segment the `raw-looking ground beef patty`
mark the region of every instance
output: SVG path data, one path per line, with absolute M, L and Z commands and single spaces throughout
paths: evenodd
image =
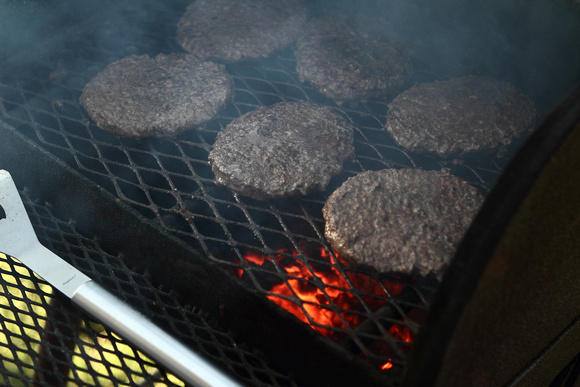
M 200 62 L 190 55 L 182 54 L 159 54 L 154 58 L 144 55 L 126 57 L 109 65 L 86 85 L 79 100 L 97 125 L 102 129 L 120 136 L 139 138 L 154 135 L 174 136 L 183 131 L 204 124 L 215 116 L 219 109 L 229 102 L 233 94 L 234 86 L 233 80 L 222 65 L 211 62 Z
M 190 4 L 178 23 L 177 32 L 177 41 L 182 48 L 201 59 L 210 59 L 231 62 L 247 61 L 269 56 L 272 53 L 285 47 L 296 40 L 302 29 L 307 19 L 307 11 L 302 0 L 198 0 Z
M 469 76 L 450 80 L 419 84 L 401 93 L 389 104 L 385 127 L 397 143 L 412 152 L 433 154 L 443 157 L 463 154 L 474 151 L 496 149 L 501 152 L 516 138 L 532 128 L 535 118 L 534 103 L 511 84 L 488 77 L 476 76 Z
M 325 236 L 339 256 L 354 264 L 369 265 L 382 272 L 415 273 L 424 276 L 432 272 L 439 277 L 453 255 L 460 240 L 468 228 L 483 201 L 482 195 L 466 182 L 445 172 L 414 169 L 386 169 L 377 171 L 367 171 L 350 178 L 329 197 L 323 209 L 325 224 Z
M 216 183 L 225 186 L 238 193 L 257 199 L 280 198 L 294 196 L 300 194 L 305 195 L 316 190 L 323 190 L 327 185 L 331 177 L 342 170 L 343 162 L 353 154 L 353 127 L 349 122 L 330 108 L 307 102 L 282 102 L 252 111 L 234 120 L 218 135 L 209 156 Z
M 349 16 L 333 13 L 309 21 L 304 32 L 298 40 L 296 53 L 297 71 L 302 82 L 307 81 L 318 89 L 321 93 L 339 103 L 349 100 L 366 100 L 370 98 L 378 98 L 396 94 L 408 79 L 413 70 L 412 62 L 404 49 L 392 41 L 393 31 L 386 22 L 381 19 L 363 16 Z

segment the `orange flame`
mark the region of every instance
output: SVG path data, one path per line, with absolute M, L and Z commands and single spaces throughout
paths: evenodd
M 370 276 L 353 270 L 350 264 L 344 261 L 334 252 L 334 256 L 330 254 L 322 247 L 310 248 L 305 244 L 299 244 L 303 254 L 319 257 L 323 263 L 302 260 L 298 251 L 291 249 L 277 249 L 278 253 L 271 256 L 251 251 L 244 254 L 243 258 L 246 262 L 261 266 L 267 263 L 275 265 L 287 274 L 279 283 L 271 285 L 267 298 L 292 314 L 318 332 L 333 339 L 339 338 L 342 330 L 348 326 L 353 329 L 363 322 L 363 316 L 370 310 L 375 311 L 384 306 L 386 297 L 398 295 L 407 285 L 397 282 L 385 280 L 380 281 Z M 408 343 L 412 342 L 412 332 L 402 325 L 394 324 L 388 329 L 391 336 Z M 385 371 L 393 367 L 392 359 L 387 355 L 388 362 L 378 366 Z M 240 278 L 244 276 L 244 269 L 238 268 L 232 272 Z M 337 259 L 343 269 L 339 271 Z M 352 292 L 355 287 L 359 292 Z
M 389 333 L 395 338 L 400 339 L 408 343 L 412 342 L 412 332 L 408 328 L 395 324 L 389 329 Z M 389 360 L 380 367 L 384 371 L 388 370 L 393 367 L 393 363 Z
M 393 365 L 390 361 L 386 363 L 381 366 L 381 370 L 383 370 L 383 371 L 391 369 L 393 366 Z
M 316 264 L 312 262 L 306 263 L 299 259 L 300 254 L 296 250 L 284 249 L 276 250 L 281 254 L 275 254 L 272 258 L 267 255 L 254 252 L 244 253 L 244 260 L 261 266 L 268 261 L 274 263 L 287 273 L 287 279 L 283 282 L 273 285 L 267 298 L 294 315 L 313 329 L 328 337 L 335 338 L 347 325 L 354 328 L 362 322 L 362 315 L 355 312 L 366 311 L 360 300 L 351 291 L 353 287 L 366 295 L 362 298 L 367 306 L 374 311 L 385 304 L 385 289 L 392 295 L 397 295 L 406 285 L 385 280 L 379 281 L 367 275 L 349 270 L 345 270 L 343 275 L 335 266 L 336 262 L 334 257 L 321 247 L 313 252 L 333 265 Z M 236 273 L 239 277 L 243 276 L 243 271 L 239 268 Z M 341 260 L 342 265 L 348 268 L 349 264 Z

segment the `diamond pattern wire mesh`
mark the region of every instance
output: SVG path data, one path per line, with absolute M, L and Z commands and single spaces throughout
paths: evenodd
M 67 299 L 59 293 L 55 294 L 50 286 L 14 258 L 0 254 L 0 315 L 0 354 L 3 360 L 0 369 L 1 385 L 30 385 L 36 382 L 46 385 L 184 385 L 179 379 L 157 367 L 153 361 L 104 327 L 73 307 Z M 79 235 L 72 221 L 65 222 L 57 218 L 45 207 L 33 202 L 25 191 L 23 195 L 25 206 L 41 242 L 128 303 L 154 321 L 166 321 L 170 334 L 195 344 L 195 350 L 233 372 L 250 385 L 263 386 L 295 386 L 292 377 L 275 372 L 260 357 L 236 343 L 231 334 L 221 331 L 212 325 L 210 317 L 178 298 L 165 286 L 153 282 L 150 273 L 140 273 L 126 266 L 123 260 L 102 250 L 97 241 Z
M 85 84 L 108 64 L 129 54 L 172 52 L 180 51 L 174 40 L 176 23 L 187 2 L 173 1 L 162 5 L 152 2 L 145 6 L 128 2 L 90 17 L 82 23 L 68 28 L 59 52 L 19 71 L 17 77 L 0 77 L 0 114 L 6 122 L 141 213 L 191 245 L 276 303 L 290 302 L 295 315 L 377 366 L 389 363 L 400 372 L 406 359 L 405 353 L 410 345 L 407 337 L 417 332 L 437 283 L 433 279 L 405 278 L 352 268 L 335 256 L 323 235 L 324 223 L 320 210 L 330 193 L 349 177 L 362 171 L 396 167 L 444 169 L 467 180 L 485 194 L 490 189 L 508 158 L 489 155 L 479 159 L 449 160 L 411 154 L 397 146 L 382 128 L 388 100 L 338 106 L 298 79 L 292 47 L 269 58 L 251 63 L 226 66 L 234 78 L 236 88 L 234 101 L 205 126 L 184 133 L 175 138 L 119 139 L 97 128 L 77 101 Z M 324 192 L 286 200 L 254 201 L 215 185 L 207 157 L 216 136 L 231 120 L 260 106 L 295 100 L 304 100 L 332 106 L 355 125 L 355 156 Z M 72 263 L 92 276 L 122 267 L 122 259 L 109 259 L 103 262 L 99 255 L 70 241 L 57 239 L 50 244 L 58 251 L 84 257 Z M 151 296 L 146 276 L 139 276 L 123 284 L 103 278 L 106 285 L 139 303 Z M 312 315 L 321 311 L 334 321 L 332 325 L 322 324 Z M 299 265 L 305 274 L 298 276 L 287 272 L 287 265 Z M 316 303 L 296 293 L 301 288 L 315 294 Z M 418 77 L 438 77 L 429 69 L 417 68 Z M 262 254 L 264 262 L 260 265 L 247 259 L 249 254 Z M 328 283 L 326 275 L 339 277 L 340 283 Z M 174 310 L 180 318 L 191 315 L 178 308 Z M 273 291 L 274 285 L 282 285 L 282 291 Z M 113 343 L 117 340 L 106 334 Z

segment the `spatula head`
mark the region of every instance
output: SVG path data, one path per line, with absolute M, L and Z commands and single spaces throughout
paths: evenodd
M 39 243 L 17 189 L 10 174 L 4 170 L 0 170 L 0 252 L 14 257 L 18 257 L 32 245 Z
M 95 283 L 88 277 L 40 244 L 26 212 L 18 191 L 9 173 L 0 169 L 0 252 L 16 258 L 69 298 L 96 318 L 102 321 L 156 358 L 179 376 L 196 385 L 239 386 L 235 382 L 177 341 L 145 318 L 122 301 L 117 299 Z
M 67 296 L 72 297 L 78 288 L 91 279 L 53 253 L 39 242 L 28 216 L 18 191 L 9 173 L 0 169 L 0 251 L 17 259 Z

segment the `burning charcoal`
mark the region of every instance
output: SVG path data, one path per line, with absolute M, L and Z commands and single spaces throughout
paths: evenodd
M 482 195 L 466 182 L 445 172 L 410 169 L 387 169 L 378 171 L 367 171 L 350 178 L 330 196 L 323 209 L 325 224 L 325 235 L 340 257 L 352 263 L 372 266 L 383 272 L 416 273 L 425 276 L 432 272 L 439 276 L 452 257 L 459 242 L 471 223 L 483 200 Z
M 383 317 L 394 310 L 391 305 L 385 307 L 385 287 L 391 296 L 398 295 L 406 287 L 400 283 L 387 280 L 378 281 L 365 274 L 355 271 L 349 271 L 346 275 L 336 267 L 338 263 L 324 248 L 305 242 L 300 242 L 300 251 L 292 249 L 277 249 L 278 254 L 268 254 L 252 251 L 248 251 L 243 253 L 245 264 L 243 268 L 234 273 L 245 282 L 253 283 L 257 282 L 269 292 L 267 298 L 292 314 L 316 331 L 328 337 L 339 339 L 346 327 L 362 329 L 368 334 L 377 324 L 363 323 L 365 311 L 373 310 Z M 340 344 L 356 348 L 356 344 L 344 338 Z M 336 313 L 337 309 L 360 312 L 358 313 Z M 404 300 L 414 303 L 418 303 L 407 296 Z M 317 264 L 313 261 L 326 262 L 325 264 Z M 304 256 L 302 252 L 308 252 L 309 256 Z M 416 299 L 412 290 L 409 294 Z
M 154 135 L 174 136 L 185 130 L 204 124 L 212 118 L 232 98 L 234 87 L 233 81 L 224 66 L 209 62 L 198 62 L 193 56 L 182 54 L 159 54 L 154 59 L 146 55 L 136 56 L 129 56 L 111 64 L 93 78 L 84 88 L 80 101 L 99 128 L 118 135 L 138 138 Z
M 416 85 L 396 97 L 389 106 L 385 128 L 400 145 L 414 152 L 435 154 L 442 157 L 486 149 L 498 148 L 502 150 L 509 145 L 511 141 L 531 128 L 535 118 L 535 111 L 533 103 L 528 97 L 520 93 L 513 85 L 487 77 L 471 76 L 445 81 L 438 81 Z
M 412 63 L 405 51 L 391 40 L 392 34 L 391 30 L 383 20 L 360 16 L 347 16 L 333 13 L 310 21 L 298 41 L 296 54 L 297 68 L 301 81 L 307 81 L 313 85 L 323 94 L 339 103 L 349 100 L 361 100 L 392 95 L 400 89 L 412 73 Z
M 186 12 L 179 21 L 177 31 L 177 41 L 182 48 L 201 59 L 210 59 L 228 62 L 236 62 L 256 59 L 269 56 L 273 52 L 281 49 L 297 39 L 307 18 L 307 13 L 302 0 L 198 0 L 188 6 Z
M 289 197 L 300 194 L 305 195 L 316 190 L 323 190 L 329 182 L 331 177 L 342 170 L 343 161 L 353 153 L 353 127 L 348 121 L 336 113 L 331 108 L 306 102 L 280 103 L 252 111 L 231 122 L 217 137 L 209 156 L 216 183 L 225 186 L 238 193 L 259 200 L 263 199 Z

